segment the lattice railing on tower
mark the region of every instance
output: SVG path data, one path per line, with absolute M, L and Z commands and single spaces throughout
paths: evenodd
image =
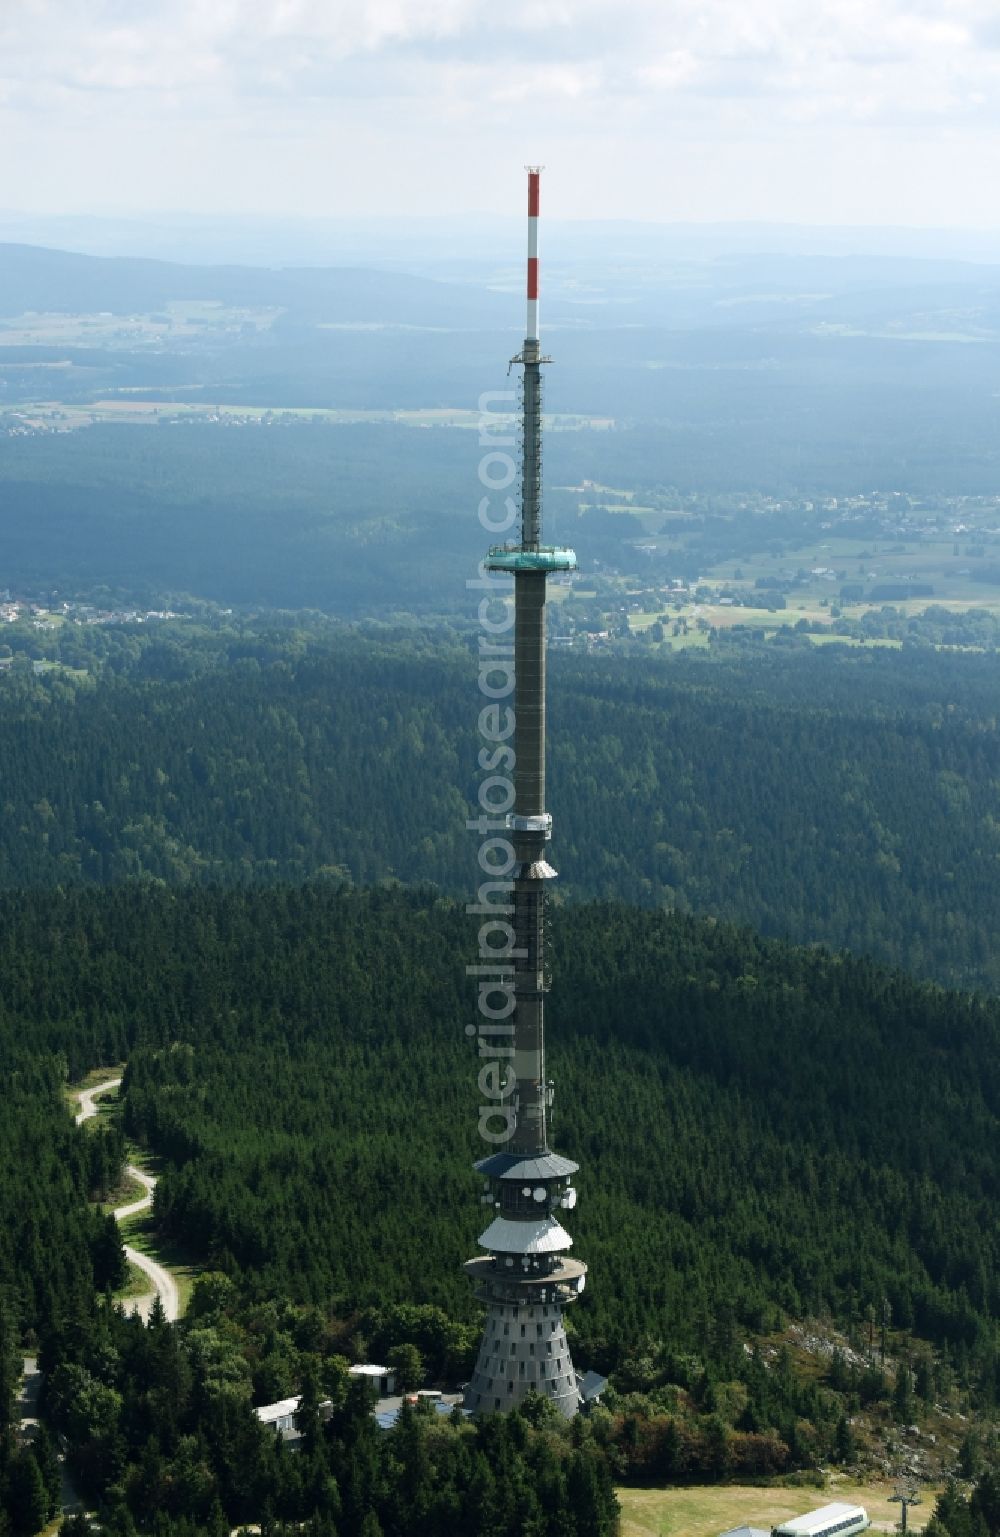
M 523 523 L 525 496 L 524 471 L 525 461 L 524 448 L 526 439 L 533 441 L 535 450 L 533 462 L 532 486 L 528 489 L 534 491 L 535 505 L 540 505 L 543 459 L 541 424 L 544 408 L 544 378 L 539 370 L 537 388 L 537 407 L 530 410 L 525 407 L 523 372 L 518 374 L 516 387 L 518 426 L 516 436 L 518 461 L 521 465 L 520 488 L 522 527 Z

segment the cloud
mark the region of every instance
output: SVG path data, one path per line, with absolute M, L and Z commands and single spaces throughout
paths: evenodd
M 267 142 L 351 146 L 362 164 L 372 143 L 387 157 L 393 139 L 407 165 L 441 152 L 442 136 L 462 131 L 456 154 L 492 153 L 501 139 L 600 145 L 601 136 L 642 153 L 660 141 L 712 143 L 739 160 L 755 144 L 765 151 L 781 134 L 823 133 L 831 155 L 849 131 L 917 136 L 942 129 L 975 137 L 999 126 L 1000 32 L 991 0 L 601 0 L 382 0 L 156 0 L 0 0 L 0 130 L 35 145 L 25 161 L 0 171 L 0 203 L 14 201 L 30 170 L 57 186 L 52 160 L 62 137 L 71 160 L 86 144 L 113 177 L 115 164 L 134 167 L 141 144 L 181 186 L 181 164 L 171 162 L 170 134 L 188 166 L 194 141 L 228 186 L 240 140 L 256 155 L 260 185 L 279 182 L 278 158 Z M 97 185 L 102 165 L 88 172 Z
M 17 0 L 0 11 L 3 78 L 72 90 L 149 91 L 195 98 L 206 86 L 236 95 L 271 94 L 278 80 L 290 96 L 321 74 L 333 82 L 346 64 L 402 54 L 446 69 L 464 60 L 474 72 L 491 61 L 512 61 L 512 77 L 497 88 L 509 100 L 518 100 L 515 59 L 529 70 L 544 65 L 556 96 L 690 89 L 723 73 L 737 90 L 741 71 L 751 92 L 759 74 L 780 94 L 822 88 L 832 71 L 890 71 L 902 92 L 906 72 L 948 71 L 965 81 L 991 73 L 979 49 L 996 31 L 991 11 L 968 0 L 946 0 L 903 7 L 888 0 L 719 0 L 515 0 L 499 9 L 494 0 L 250 0 L 161 0 L 155 8 L 133 0 Z
M 932 117 L 946 104 L 967 111 L 977 90 L 989 97 L 997 72 L 988 49 L 1000 40 L 994 14 L 975 0 L 939 0 L 902 6 L 889 0 L 692 0 L 516 0 L 500 9 L 492 0 L 266 0 L 160 0 L 155 9 L 134 0 L 20 0 L 0 13 L 0 78 L 25 101 L 31 93 L 146 93 L 148 111 L 156 111 L 162 96 L 169 108 L 196 111 L 212 92 L 236 100 L 337 91 L 356 66 L 374 83 L 383 60 L 385 95 L 395 94 L 403 61 L 431 96 L 444 85 L 449 95 L 480 95 L 485 70 L 508 71 L 490 90 L 492 100 L 515 105 L 536 89 L 539 111 L 551 101 L 662 100 L 664 93 L 703 93 L 731 98 L 773 96 L 776 109 L 795 120 L 807 106 L 811 115 L 838 114 L 855 93 L 889 119 L 896 109 L 909 119 L 923 101 Z

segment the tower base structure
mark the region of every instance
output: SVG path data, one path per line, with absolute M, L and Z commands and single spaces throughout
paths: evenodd
M 485 1328 L 474 1373 L 465 1396 L 465 1407 L 474 1413 L 502 1412 L 514 1408 L 532 1391 L 548 1398 L 567 1419 L 575 1415 L 581 1406 L 581 1392 L 569 1349 L 561 1305 L 557 1303 L 489 1303 Z
M 555 1213 L 575 1206 L 576 1194 L 570 1181 L 578 1166 L 557 1154 L 530 1159 L 502 1153 L 479 1161 L 476 1168 L 488 1177 L 484 1200 L 500 1212 L 478 1241 L 488 1252 L 465 1263 L 464 1270 L 474 1283 L 476 1299 L 486 1305 L 485 1327 L 473 1376 L 466 1391 L 464 1407 L 476 1415 L 516 1408 L 532 1391 L 548 1399 L 569 1419 L 578 1412 L 586 1396 L 571 1359 L 563 1311 L 582 1294 L 586 1283 L 587 1265 L 566 1253 L 572 1242 Z

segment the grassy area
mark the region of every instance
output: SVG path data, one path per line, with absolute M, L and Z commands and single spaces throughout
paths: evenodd
M 127 1280 L 124 1287 L 115 1292 L 115 1300 L 119 1302 L 129 1301 L 151 1295 L 151 1288 L 149 1278 L 136 1266 L 129 1262 Z
M 424 428 L 436 426 L 480 430 L 480 411 L 465 407 L 433 407 L 406 409 L 386 409 L 270 406 L 152 399 L 123 391 L 120 396 L 84 402 L 64 402 L 57 399 L 12 404 L 7 414 L 34 428 L 76 429 L 97 423 L 110 422 L 152 426 L 164 420 L 227 418 L 236 422 L 259 422 L 266 418 L 275 422 L 303 420 L 335 425 L 370 423 L 393 423 Z M 546 414 L 543 420 L 545 430 L 566 431 L 609 428 L 610 420 L 567 413 Z
M 831 1479 L 824 1489 L 735 1485 L 663 1489 L 618 1489 L 622 1510 L 621 1537 L 714 1537 L 744 1523 L 768 1530 L 775 1524 L 834 1500 L 865 1506 L 875 1531 L 895 1531 L 899 1518 L 899 1506 L 888 1502 L 894 1486 L 886 1482 L 857 1484 L 845 1479 Z M 922 1504 L 909 1512 L 909 1531 L 921 1531 L 931 1515 L 938 1492 L 938 1488 L 922 1491 Z
M 107 1197 L 98 1203 L 102 1211 L 106 1213 L 113 1212 L 128 1204 L 131 1204 L 143 1198 L 146 1193 L 145 1186 L 138 1181 L 126 1175 L 115 1189 L 108 1192 Z
M 707 648 L 710 643 L 710 633 L 692 628 L 688 632 L 677 635 L 667 634 L 661 647 L 675 651 L 698 648 Z
M 843 644 L 854 647 L 902 649 L 902 641 L 890 638 L 865 638 L 845 636 L 834 633 L 826 633 L 822 634 L 810 633 L 808 638 L 815 645 Z
M 636 633 L 645 630 L 661 619 L 666 633 L 664 642 L 673 648 L 707 644 L 707 637 L 695 629 L 699 619 L 705 621 L 713 631 L 738 627 L 757 630 L 767 637 L 784 628 L 793 629 L 802 618 L 826 626 L 822 633 L 805 632 L 814 645 L 840 644 L 876 648 L 901 649 L 901 640 L 884 637 L 854 637 L 837 634 L 831 628 L 834 618 L 829 609 L 808 600 L 792 601 L 782 610 L 709 602 L 689 602 L 679 605 L 665 597 L 663 610 L 633 612 L 628 615 L 630 629 Z M 946 608 L 953 612 L 964 612 L 971 608 L 984 609 L 1000 619 L 1000 602 L 964 599 L 941 600 L 923 598 L 897 601 L 891 605 L 900 615 L 921 614 L 930 606 Z M 841 606 L 842 617 L 857 621 L 879 610 L 880 605 L 861 603 Z M 685 620 L 690 628 L 688 636 L 674 637 L 669 631 L 676 620 Z M 951 646 L 938 649 L 979 651 L 983 648 L 972 646 Z
M 116 1077 L 120 1077 L 124 1072 L 126 1063 L 120 1063 L 97 1067 L 91 1070 L 81 1079 L 72 1084 L 68 1084 L 66 1088 L 66 1096 L 74 1098 L 80 1092 Z
M 127 315 L 105 312 L 84 313 L 40 312 L 7 319 L 0 326 L 0 339 L 6 347 L 49 346 L 66 345 L 133 349 L 171 339 L 210 337 L 221 328 L 235 331 L 247 323 L 259 331 L 268 329 L 282 312 L 278 307 L 230 308 L 213 301 L 189 300 L 170 302 L 159 312 Z

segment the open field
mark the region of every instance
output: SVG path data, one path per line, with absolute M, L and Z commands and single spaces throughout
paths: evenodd
M 893 1532 L 898 1526 L 899 1506 L 888 1502 L 893 1490 L 891 1482 L 856 1484 L 844 1479 L 831 1479 L 826 1488 L 774 1488 L 739 1485 L 663 1489 L 618 1489 L 622 1510 L 621 1537 L 714 1537 L 744 1523 L 764 1529 L 835 1500 L 866 1506 L 874 1531 Z M 922 1490 L 922 1504 L 909 1512 L 908 1529 L 913 1532 L 921 1531 L 932 1513 L 938 1489 Z
M 113 423 L 147 426 L 186 420 L 240 424 L 272 424 L 302 421 L 331 425 L 387 423 L 425 428 L 437 426 L 480 430 L 480 411 L 463 407 L 433 407 L 409 409 L 382 409 L 232 405 L 201 401 L 152 399 L 122 391 L 121 396 L 79 403 L 50 400 L 22 403 L 0 414 L 0 426 L 17 424 L 36 430 L 73 430 L 100 423 Z M 543 419 L 546 431 L 571 431 L 609 428 L 614 425 L 610 419 L 568 414 L 549 414 Z M 498 416 L 492 420 L 495 427 L 504 419 Z
M 706 631 L 691 628 L 687 632 L 676 635 L 667 634 L 661 648 L 675 651 L 702 648 L 707 648 L 710 643 L 710 634 Z
M 892 649 L 902 649 L 902 641 L 885 637 L 865 638 L 845 636 L 834 633 L 822 634 L 811 633 L 808 638 L 812 644 L 820 646 L 838 644 L 856 647 Z
M 806 633 L 814 645 L 841 644 L 856 647 L 900 649 L 902 641 L 894 638 L 873 636 L 858 637 L 841 635 L 831 628 L 834 621 L 829 609 L 809 600 L 790 601 L 782 611 L 732 604 L 687 601 L 680 603 L 665 594 L 662 609 L 631 612 L 628 616 L 630 630 L 637 633 L 647 630 L 659 619 L 663 624 L 665 635 L 662 646 L 672 648 L 708 644 L 707 634 L 697 627 L 700 620 L 712 630 L 725 630 L 739 627 L 758 631 L 767 638 L 783 628 L 792 629 L 803 619 L 826 627 L 822 633 Z M 973 599 L 911 599 L 894 601 L 891 605 L 901 617 L 923 614 L 928 608 L 937 607 L 956 613 L 980 610 L 1000 619 L 1000 597 L 985 601 L 978 595 Z M 882 605 L 862 602 L 840 605 L 840 617 L 860 622 L 869 614 L 879 615 Z M 689 633 L 676 636 L 670 632 L 675 621 L 686 621 Z M 978 650 L 982 648 L 941 645 L 938 649 Z
M 994 583 L 976 579 L 975 571 L 1000 564 L 1000 550 L 992 530 L 958 536 L 929 534 L 896 543 L 866 542 L 855 537 L 804 544 L 790 538 L 784 549 L 747 554 L 706 565 L 700 580 L 727 591 L 748 591 L 761 579 L 794 583 L 788 597 L 789 609 L 801 603 L 814 607 L 837 605 L 856 618 L 859 604 L 841 601 L 841 587 L 859 586 L 869 593 L 880 585 L 929 584 L 933 593 L 888 599 L 868 598 L 859 608 L 880 607 L 884 602 L 906 611 L 933 605 L 997 609 L 1000 605 L 1000 587 Z
M 108 312 L 83 313 L 31 312 L 0 321 L 0 345 L 10 347 L 68 345 L 112 348 L 197 339 L 227 331 L 233 334 L 268 329 L 283 311 L 278 307 L 244 308 L 227 306 L 212 300 L 169 301 L 160 312 L 125 315 Z

